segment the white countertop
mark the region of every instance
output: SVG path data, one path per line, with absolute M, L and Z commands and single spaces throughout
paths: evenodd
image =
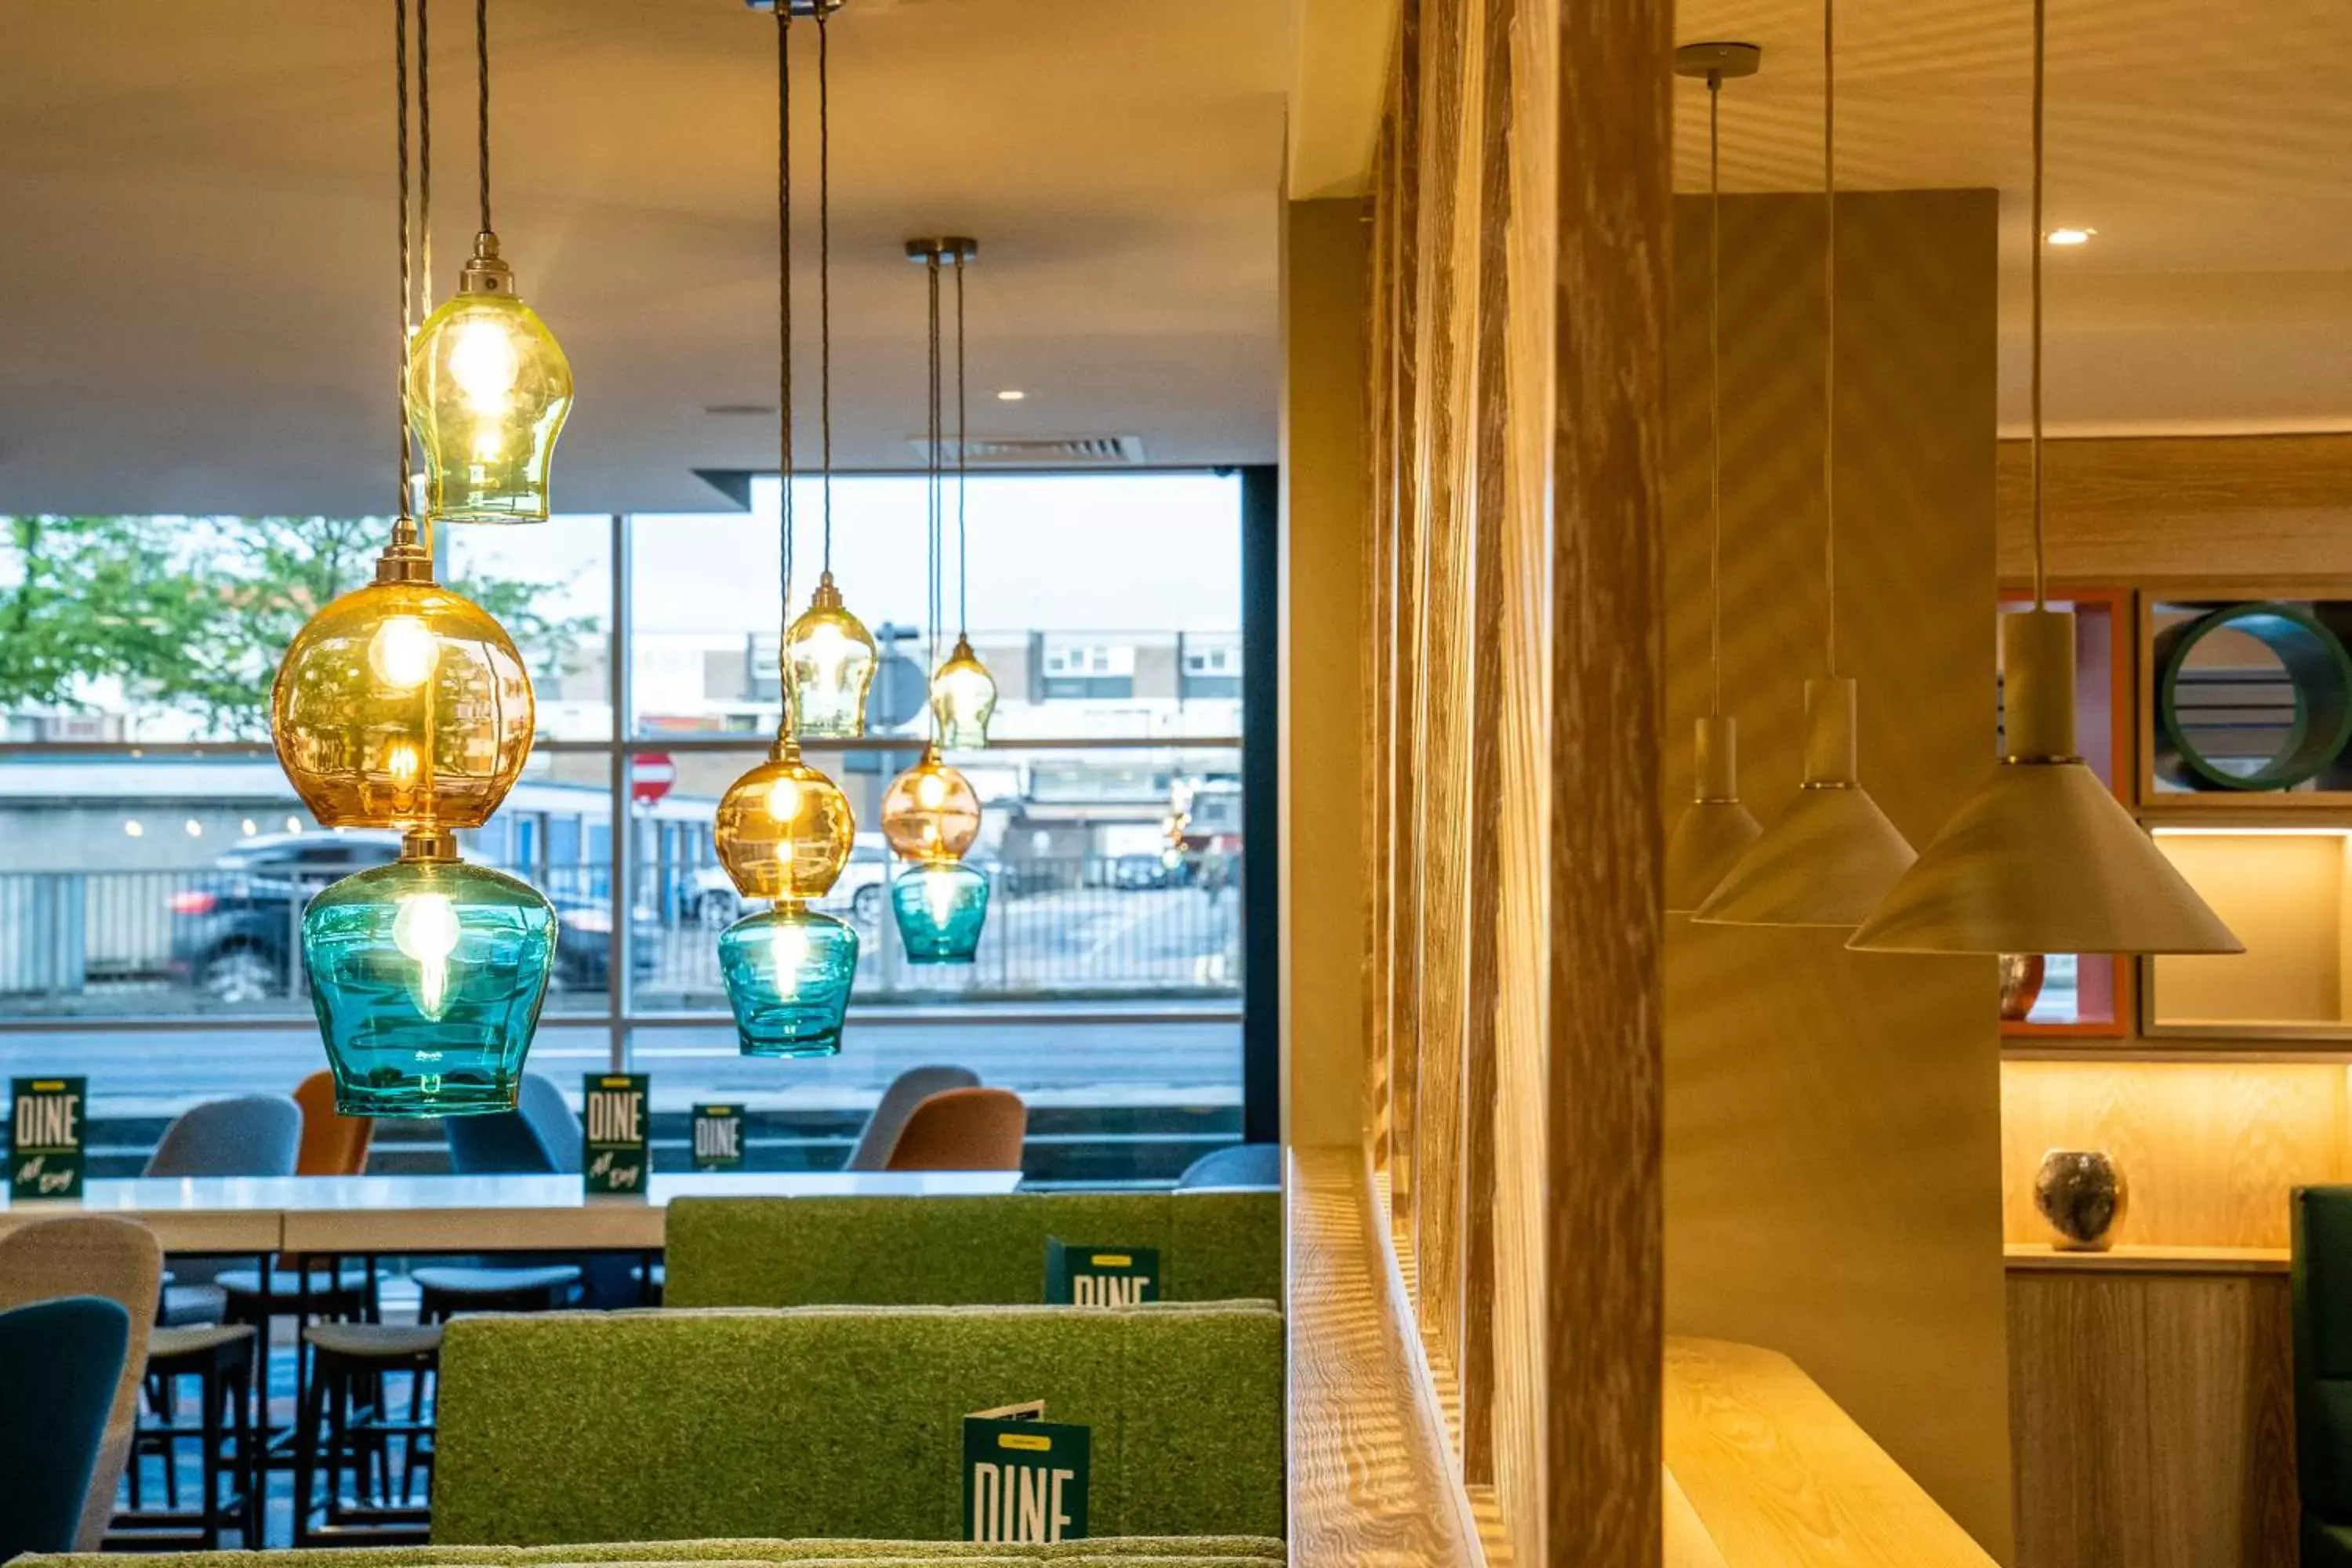
M 0 1201 L 0 1233 L 42 1219 L 85 1213 L 119 1215 L 146 1223 L 169 1252 L 396 1252 L 513 1250 L 658 1249 L 663 1244 L 663 1207 L 677 1196 L 963 1195 L 1011 1192 L 1021 1179 L 1016 1172 L 818 1173 L 653 1174 L 645 1196 L 587 1196 L 577 1175 L 92 1179 L 79 1200 Z

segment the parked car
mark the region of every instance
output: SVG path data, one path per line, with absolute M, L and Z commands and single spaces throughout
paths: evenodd
M 1109 868 L 1109 879 L 1113 887 L 1125 889 L 1158 889 L 1169 885 L 1171 872 L 1160 856 L 1148 854 L 1132 853 L 1116 857 Z
M 856 836 L 850 858 L 831 890 L 813 907 L 837 916 L 845 911 L 860 925 L 875 926 L 884 912 L 891 874 L 891 859 L 887 842 L 879 833 L 862 833 Z M 692 875 L 692 908 L 704 925 L 716 928 L 731 924 L 749 910 L 722 865 L 712 864 L 696 868 Z
M 196 986 L 218 1003 L 242 1005 L 289 994 L 294 982 L 290 959 L 299 944 L 300 914 L 311 897 L 337 879 L 397 858 L 399 837 L 384 831 L 269 835 L 249 839 L 217 858 L 215 871 L 203 874 L 168 899 L 173 920 L 169 970 L 174 981 Z M 604 900 L 559 893 L 551 897 L 558 921 L 553 983 L 570 989 L 601 989 L 608 984 L 611 913 Z M 633 964 L 640 978 L 653 972 L 657 920 L 638 912 Z

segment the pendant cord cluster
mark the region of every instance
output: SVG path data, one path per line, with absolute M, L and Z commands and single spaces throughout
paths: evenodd
M 937 670 L 940 659 L 940 623 L 943 617 L 941 552 L 944 510 L 942 351 L 940 260 L 936 247 L 925 259 L 928 302 L 927 343 L 928 348 L 927 564 L 929 669 Z M 932 709 L 930 728 L 935 743 L 942 729 L 936 709 Z
M 968 553 L 966 511 L 967 467 L 964 279 L 966 258 L 963 247 L 959 245 L 955 260 L 955 342 L 957 476 L 958 615 L 959 644 L 968 639 Z
M 479 201 L 479 232 L 486 234 L 493 232 L 491 201 L 490 149 L 490 79 L 487 25 L 488 0 L 476 0 L 477 63 L 478 68 L 478 150 Z
M 2033 12 L 2032 232 L 2031 238 L 2031 453 L 2032 503 L 2034 608 L 2046 609 L 2043 419 L 2043 294 L 2045 110 L 2044 101 L 2046 0 L 2035 0 Z
M 431 313 L 433 292 L 432 229 L 432 144 L 430 95 L 429 0 L 417 0 L 417 40 L 418 190 L 415 224 L 419 254 L 414 289 L 417 301 L 416 320 L 420 322 Z
M 792 618 L 794 532 L 794 426 L 792 365 L 793 324 L 791 263 L 792 216 L 791 170 L 790 5 L 782 2 L 775 6 L 777 91 L 779 123 L 777 170 L 779 324 L 780 622 L 778 656 L 782 731 L 788 737 L 797 730 L 789 647 Z
M 1823 472 L 1827 673 L 1834 679 L 1837 672 L 1836 533 L 1834 506 L 1835 392 L 1837 347 L 1836 300 L 1837 207 L 1835 169 L 1834 0 L 1824 0 L 1822 45 L 1824 74 L 1823 153 L 1826 235 L 1824 256 L 1825 321 Z
M 1711 71 L 1707 74 L 1709 158 L 1709 319 L 1708 322 L 1710 468 L 1709 473 L 1709 501 L 1712 529 L 1710 561 L 1710 714 L 1719 716 L 1722 710 L 1723 664 L 1721 640 L 1722 579 L 1722 536 L 1720 374 L 1720 267 L 1719 112 L 1722 72 Z
M 829 49 L 825 0 L 818 0 L 815 16 L 818 42 L 819 224 L 820 255 L 820 386 L 823 484 L 823 570 L 829 574 L 833 535 L 833 448 L 831 385 L 829 134 Z M 789 9 L 790 0 L 777 0 L 781 9 Z
M 410 176 L 408 0 L 392 0 L 394 17 L 399 254 L 400 336 L 395 386 L 399 429 L 398 480 L 399 502 L 395 513 L 394 543 L 408 542 L 415 527 L 412 516 L 413 467 L 411 427 L 405 395 L 408 351 L 414 327 L 414 289 L 411 259 L 412 217 Z

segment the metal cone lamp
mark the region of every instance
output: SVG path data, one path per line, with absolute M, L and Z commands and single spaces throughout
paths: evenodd
M 551 903 L 525 882 L 458 859 L 454 830 L 482 826 L 511 790 L 532 744 L 534 712 L 530 679 L 511 639 L 487 612 L 433 582 L 429 529 L 410 517 L 410 431 L 403 409 L 400 468 L 401 513 L 373 584 L 330 603 L 296 636 L 272 689 L 272 739 L 289 778 L 321 824 L 404 828 L 399 859 L 336 882 L 308 902 L 299 929 L 304 964 L 341 1113 L 385 1117 L 438 1117 L 512 1110 L 554 959 L 556 919 Z M 403 349 L 413 287 L 409 263 L 407 0 L 394 5 L 401 161 Z
M 1742 43 L 1706 43 L 1678 47 L 1675 59 L 1677 74 L 1703 77 L 1709 93 L 1709 332 L 1710 506 L 1713 541 L 1710 560 L 1710 642 L 1713 685 L 1709 710 L 1696 722 L 1696 796 L 1675 823 L 1667 839 L 1664 871 L 1665 910 L 1672 915 L 1694 913 L 1759 836 L 1762 829 L 1739 799 L 1737 782 L 1737 721 L 1721 710 L 1721 540 L 1719 137 L 1718 112 L 1723 80 L 1754 74 L 1760 63 L 1760 49 Z
M 427 515 L 446 521 L 499 523 L 543 522 L 551 512 L 550 482 L 553 449 L 573 402 L 573 381 L 567 357 L 545 322 L 518 296 L 513 268 L 502 257 L 492 224 L 488 126 L 489 88 L 486 0 L 476 0 L 479 129 L 479 230 L 456 293 L 426 319 L 410 349 L 405 384 L 410 415 L 427 462 Z
M 847 798 L 829 776 L 803 760 L 799 744 L 803 687 L 796 681 L 793 624 L 781 640 L 779 674 L 782 698 L 777 737 L 769 757 L 730 784 L 718 808 L 713 842 L 730 879 L 743 899 L 772 901 L 772 907 L 738 920 L 718 942 L 721 976 L 736 1022 L 741 1055 L 761 1058 L 804 1058 L 837 1055 L 860 949 L 858 934 L 847 922 L 808 907 L 832 889 L 852 852 L 856 824 Z M 779 132 L 780 610 L 790 614 L 793 560 L 793 428 L 791 374 L 789 4 L 776 11 Z M 820 605 L 831 587 L 829 574 L 819 587 Z M 856 693 L 862 715 L 862 683 Z
M 2035 562 L 2035 607 L 2000 616 L 2004 700 L 2004 752 L 1991 782 L 1962 806 L 1857 931 L 1848 945 L 1863 951 L 1958 953 L 2239 953 L 2245 950 L 2076 752 L 2074 615 L 2047 607 L 2044 539 L 2042 280 L 2045 0 L 2035 0 L 2033 92 L 2032 437 Z
M 1804 689 L 1806 729 L 1803 783 L 1792 803 L 1752 842 L 1700 904 L 1693 918 L 1696 923 L 1834 928 L 1853 931 L 1916 858 L 1913 849 L 1860 784 L 1857 683 L 1836 674 L 1835 510 L 1836 219 L 1833 47 L 1833 0 L 1825 0 L 1823 38 L 1825 84 L 1823 143 L 1827 233 L 1824 264 L 1826 331 L 1823 473 L 1828 679 L 1807 680 Z

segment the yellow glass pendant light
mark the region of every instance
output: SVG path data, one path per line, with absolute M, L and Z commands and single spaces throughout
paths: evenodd
M 573 381 L 564 352 L 544 322 L 517 294 L 513 269 L 503 258 L 492 226 L 488 127 L 489 87 L 486 0 L 476 0 L 479 129 L 479 232 L 455 293 L 428 317 L 411 345 L 404 391 L 427 467 L 426 516 L 448 521 L 505 523 L 544 521 L 550 512 L 550 473 L 554 447 L 573 401 Z
M 856 821 L 846 795 L 828 775 L 803 761 L 799 743 L 802 724 L 792 631 L 788 626 L 781 640 L 779 657 L 781 708 L 776 740 L 768 757 L 733 782 L 721 797 L 713 831 L 716 851 L 739 893 L 748 900 L 774 900 L 794 910 L 828 892 L 845 866 L 854 846 Z M 789 8 L 780 5 L 777 16 L 778 170 L 780 611 L 789 616 L 795 559 L 794 428 L 792 373 Z M 819 588 L 820 600 L 831 590 L 829 575 Z
M 1759 836 L 1693 916 L 1697 923 L 1855 928 L 1915 858 L 1915 851 L 1860 784 L 1857 683 L 1837 674 L 1834 481 L 1836 324 L 1836 209 L 1834 116 L 1834 0 L 1823 0 L 1825 253 L 1825 393 L 1823 468 L 1827 678 L 1805 682 L 1806 734 L 1803 783 L 1794 801 Z
M 2046 0 L 2035 0 L 2034 28 L 2032 310 L 2032 437 L 2035 574 L 2034 607 L 2000 615 L 2004 701 L 2002 756 L 1991 782 L 1964 805 L 1855 932 L 1848 946 L 1865 951 L 1961 953 L 2238 953 L 2245 949 L 2079 756 L 2076 748 L 2074 616 L 2047 606 L 2044 538 L 2042 279 Z
M 1709 393 L 1711 553 L 1709 565 L 1711 690 L 1709 710 L 1696 722 L 1695 795 L 1667 837 L 1664 872 L 1665 910 L 1671 914 L 1694 913 L 1763 831 L 1739 799 L 1737 782 L 1737 721 L 1722 711 L 1721 603 L 1720 267 L 1719 105 L 1723 80 L 1754 74 L 1760 65 L 1760 48 L 1741 43 L 1703 43 L 1678 47 L 1675 59 L 1677 74 L 1703 77 L 1708 90 L 1709 167 Z
M 820 1 L 815 9 L 818 38 L 819 147 L 820 418 L 823 489 L 823 556 L 820 577 L 809 608 L 785 629 L 784 670 L 800 733 L 810 738 L 858 738 L 866 733 L 867 696 L 878 665 L 877 645 L 863 622 L 848 610 L 830 569 L 833 530 L 833 452 L 830 385 L 829 89 L 826 6 Z
M 968 530 L 966 515 L 967 464 L 964 280 L 965 265 L 978 255 L 977 241 L 955 237 L 940 243 L 951 250 L 955 289 L 956 516 L 959 629 L 956 644 L 948 659 L 935 668 L 929 686 L 929 700 L 941 745 L 955 749 L 983 749 L 988 742 L 988 726 L 998 704 L 998 690 L 993 676 L 973 650 L 968 636 Z M 932 337 L 938 339 L 937 262 L 933 259 Z
M 272 743 L 287 777 L 323 826 L 443 830 L 479 827 L 510 792 L 525 766 L 535 733 L 535 700 L 527 668 L 508 632 L 480 606 L 435 581 L 430 522 L 412 516 L 411 432 L 404 410 L 400 424 L 396 521 L 371 583 L 332 600 L 315 614 L 291 641 L 273 679 L 270 706 Z M 424 222 L 410 204 L 407 46 L 404 0 L 396 0 L 402 372 L 414 302 L 410 234 Z

